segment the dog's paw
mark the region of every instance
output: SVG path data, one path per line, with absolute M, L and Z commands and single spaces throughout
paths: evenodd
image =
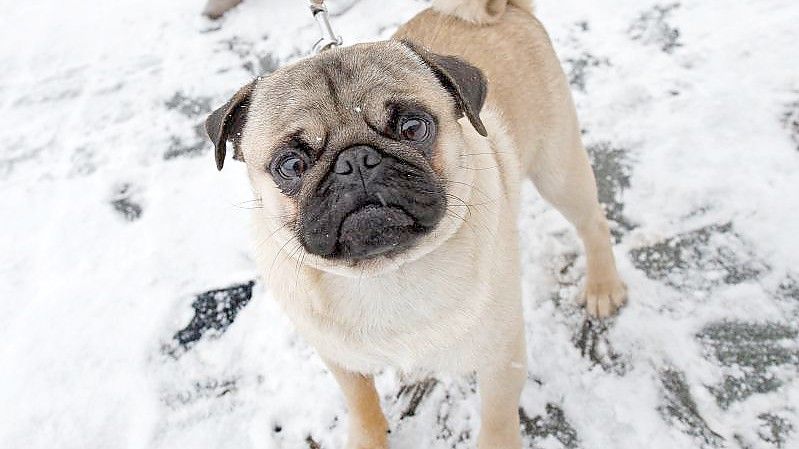
M 620 307 L 626 302 L 627 296 L 627 288 L 623 281 L 617 278 L 607 281 L 600 281 L 589 279 L 586 283 L 584 290 L 580 296 L 580 304 L 584 305 L 589 315 L 599 318 L 605 318 L 615 314 Z

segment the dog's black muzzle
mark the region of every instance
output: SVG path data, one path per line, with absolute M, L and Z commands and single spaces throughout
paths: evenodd
M 370 146 L 358 145 L 347 148 L 338 155 L 326 177 L 320 183 L 313 196 L 301 205 L 299 233 L 301 241 L 307 251 L 323 257 L 359 260 L 398 252 L 410 248 L 416 239 L 434 228 L 443 215 L 446 207 L 446 196 L 440 182 L 430 170 L 420 168 L 383 153 Z

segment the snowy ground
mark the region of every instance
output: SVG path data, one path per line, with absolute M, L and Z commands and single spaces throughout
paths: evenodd
M 248 186 L 240 163 L 216 173 L 208 144 L 198 128 L 207 113 L 253 76 L 303 55 L 317 36 L 303 1 L 248 0 L 220 23 L 199 18 L 200 1 L 123 0 L 91 3 L 68 0 L 57 2 L 5 2 L 0 23 L 0 112 L 0 448 L 141 448 L 340 448 L 346 416 L 339 392 L 318 358 L 296 335 L 256 277 L 247 228 Z M 630 288 L 630 303 L 618 318 L 603 324 L 587 321 L 573 301 L 584 265 L 576 236 L 563 219 L 528 188 L 522 217 L 529 375 L 521 406 L 526 445 L 543 449 L 799 448 L 799 50 L 799 4 L 791 0 L 682 1 L 620 0 L 538 0 L 539 15 L 550 31 L 572 85 L 608 212 L 614 223 L 620 269 Z M 479 420 L 473 379 L 444 379 L 407 383 L 388 370 L 377 378 L 396 448 L 471 448 Z M 388 37 L 398 24 L 427 5 L 424 1 L 331 0 L 336 26 L 349 43 Z

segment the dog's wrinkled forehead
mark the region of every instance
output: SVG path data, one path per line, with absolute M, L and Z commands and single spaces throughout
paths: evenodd
M 349 122 L 370 122 L 374 125 L 380 125 L 385 116 L 386 104 L 392 102 L 412 102 L 429 109 L 435 113 L 452 107 L 451 99 L 430 70 L 413 51 L 406 46 L 396 42 L 382 42 L 332 49 L 312 58 L 306 59 L 281 69 L 259 82 L 254 93 L 248 121 L 257 121 L 258 127 L 271 135 L 310 131 L 323 131 L 319 128 L 341 127 Z
M 221 170 L 224 164 L 228 139 L 234 142 L 234 159 L 244 160 L 257 165 L 265 161 L 262 157 L 282 141 L 300 140 L 309 145 L 326 142 L 326 138 L 340 134 L 342 129 L 351 131 L 350 139 L 359 139 L 357 128 L 366 127 L 379 134 L 390 119 L 389 109 L 403 109 L 421 111 L 445 125 L 465 116 L 479 134 L 486 136 L 487 132 L 478 115 L 486 98 L 487 81 L 480 70 L 458 57 L 436 54 L 408 42 L 385 41 L 332 49 L 282 68 L 267 76 L 259 78 L 241 88 L 222 106 L 210 114 L 204 125 L 214 146 L 217 168 Z

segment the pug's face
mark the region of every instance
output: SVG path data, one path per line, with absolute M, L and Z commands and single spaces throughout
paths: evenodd
M 324 268 L 358 270 L 394 265 L 426 253 L 453 234 L 463 220 L 453 219 L 448 209 L 453 199 L 469 197 L 470 175 L 458 160 L 468 146 L 459 119 L 464 116 L 481 135 L 486 133 L 478 115 L 486 94 L 486 82 L 479 70 L 455 58 L 436 55 L 404 43 L 390 41 L 330 50 L 281 69 L 242 88 L 226 105 L 213 113 L 205 125 L 216 148 L 218 169 L 224 164 L 226 139 L 234 140 L 235 158 L 245 160 L 255 193 L 261 199 L 263 226 L 277 242 L 297 241 L 308 261 Z

